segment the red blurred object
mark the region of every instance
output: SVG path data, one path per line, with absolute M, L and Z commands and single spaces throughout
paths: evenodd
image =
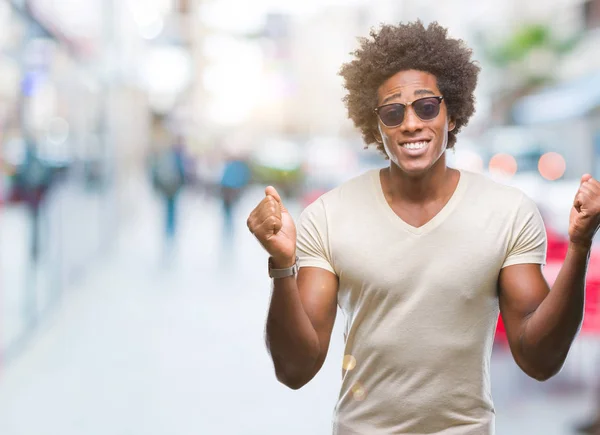
M 312 189 L 304 194 L 301 198 L 300 201 L 303 208 L 305 208 L 316 200 L 325 193 L 328 191 L 324 189 Z
M 562 262 L 566 255 L 568 247 L 568 239 L 562 235 L 557 233 L 553 230 L 548 228 L 547 231 L 547 262 L 558 261 Z
M 586 295 L 584 320 L 580 334 L 600 335 L 600 249 L 593 248 L 590 257 L 586 279 Z M 559 272 L 567 252 L 568 244 L 568 239 L 551 230 L 547 230 L 548 240 L 547 263 L 543 269 L 543 273 L 549 285 L 553 284 Z M 501 315 L 498 322 L 496 334 L 496 340 L 503 343 L 507 343 L 507 339 L 505 327 Z

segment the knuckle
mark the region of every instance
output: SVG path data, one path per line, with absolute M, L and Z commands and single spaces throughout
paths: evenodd
M 278 221 L 276 217 L 274 216 L 269 216 L 266 220 L 265 222 L 270 226 L 275 225 L 277 222 Z

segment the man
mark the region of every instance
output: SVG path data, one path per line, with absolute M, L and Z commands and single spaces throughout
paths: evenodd
M 177 202 L 179 195 L 185 184 L 186 178 L 184 147 L 183 139 L 179 136 L 176 141 L 171 145 L 164 149 L 158 150 L 153 157 L 151 162 L 151 166 L 153 185 L 164 199 L 165 209 L 165 227 L 164 225 L 166 247 L 165 254 L 170 255 L 176 235 L 177 219 Z
M 494 409 L 490 391 L 490 357 L 499 310 L 504 319 L 511 350 L 518 365 L 532 377 L 543 382 L 559 372 L 582 322 L 585 276 L 592 239 L 600 223 L 600 183 L 584 174 L 570 213 L 568 254 L 551 292 L 542 274 L 546 247 L 544 224 L 534 203 L 519 190 L 493 182 L 485 176 L 449 168 L 446 164 L 446 150 L 455 146 L 457 134 L 474 112 L 474 91 L 479 71 L 463 41 L 448 38 L 446 30 L 435 23 L 426 28 L 418 22 L 383 27 L 362 42 L 353 59 L 340 70 L 348 93 L 345 99 L 348 112 L 367 144 L 375 144 L 391 162 L 388 168 L 366 172 L 329 192 L 303 210 L 297 229 L 274 187 L 267 187 L 265 197 L 248 218 L 248 227 L 270 255 L 269 270 L 274 286 L 267 322 L 266 339 L 278 380 L 296 390 L 314 378 L 325 360 L 338 304 L 346 316 L 343 382 L 334 417 L 333 433 L 341 435 L 417 434 L 478 435 L 494 433 Z
M 15 173 L 15 186 L 23 197 L 28 207 L 31 217 L 31 234 L 30 257 L 33 263 L 37 263 L 39 259 L 40 243 L 41 232 L 40 227 L 42 220 L 42 209 L 53 180 L 53 175 L 51 167 L 40 157 L 34 139 L 29 136 L 26 140 L 25 158 L 23 164 L 18 167 Z
M 231 237 L 234 229 L 233 220 L 234 210 L 242 195 L 244 190 L 250 182 L 251 177 L 251 173 L 249 165 L 243 157 L 232 154 L 226 159 L 222 175 L 220 181 L 220 194 L 222 202 L 223 219 L 224 227 L 224 234 L 227 239 Z

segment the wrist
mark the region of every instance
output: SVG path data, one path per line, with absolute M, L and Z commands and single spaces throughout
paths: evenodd
M 274 269 L 282 269 L 292 267 L 296 262 L 296 257 L 295 255 L 291 257 L 277 257 L 271 256 L 270 258 L 271 264 Z
M 589 254 L 591 250 L 592 242 L 590 241 L 584 241 L 586 242 L 580 241 L 570 241 L 568 247 L 568 251 L 575 253 L 584 254 Z
M 290 277 L 295 277 L 298 272 L 297 258 L 293 258 L 295 259 L 290 262 L 288 259 L 280 260 L 276 265 L 273 261 L 273 257 L 269 257 L 269 276 L 274 279 L 278 279 Z

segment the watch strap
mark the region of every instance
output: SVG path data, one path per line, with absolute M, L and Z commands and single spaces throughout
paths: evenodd
M 287 277 L 296 275 L 298 271 L 298 257 L 296 257 L 294 264 L 288 268 L 276 269 L 272 267 L 272 259 L 270 256 L 269 261 L 269 276 L 274 279 Z

